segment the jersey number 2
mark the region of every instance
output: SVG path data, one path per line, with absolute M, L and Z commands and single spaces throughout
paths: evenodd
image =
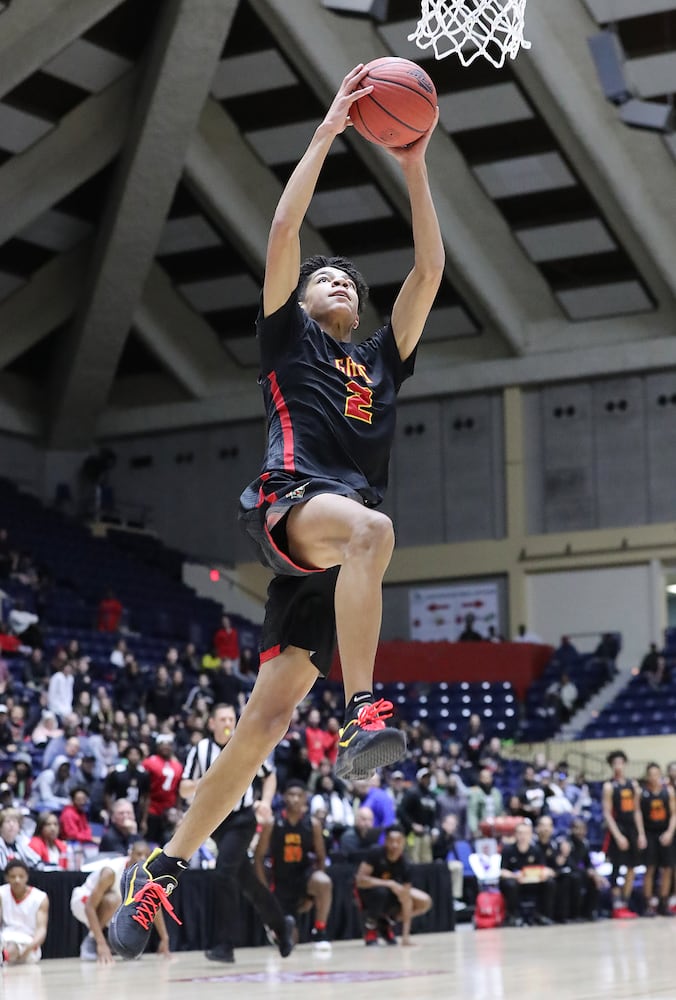
M 346 385 L 348 392 L 345 409 L 345 415 L 350 418 L 363 421 L 370 424 L 372 423 L 372 403 L 373 393 L 371 389 L 351 380 Z

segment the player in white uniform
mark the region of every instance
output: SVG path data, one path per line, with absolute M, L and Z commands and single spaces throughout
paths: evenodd
M 37 963 L 41 957 L 41 947 L 46 937 L 48 924 L 49 901 L 46 893 L 28 883 L 29 869 L 21 859 L 14 859 L 9 861 L 5 869 L 6 883 L 0 886 L 0 963 L 15 964 Z
M 84 961 L 96 961 L 107 965 L 114 960 L 104 933 L 113 914 L 122 901 L 119 888 L 121 874 L 127 866 L 146 860 L 151 850 L 146 842 L 138 841 L 131 846 L 129 855 L 102 859 L 90 872 L 85 882 L 72 890 L 70 907 L 73 916 L 87 927 L 89 932 L 82 942 L 79 958 Z M 161 909 L 154 920 L 160 939 L 158 952 L 168 956 L 170 952 L 168 934 Z

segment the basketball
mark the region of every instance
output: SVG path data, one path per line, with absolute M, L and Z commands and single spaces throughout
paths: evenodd
M 402 147 L 414 142 L 427 132 L 434 119 L 437 102 L 436 89 L 431 79 L 424 69 L 408 59 L 396 57 L 384 57 L 372 61 L 365 66 L 368 71 L 360 83 L 360 87 L 373 85 L 373 91 L 354 102 L 350 109 L 350 118 L 356 130 L 366 139 L 377 144 L 390 147 Z

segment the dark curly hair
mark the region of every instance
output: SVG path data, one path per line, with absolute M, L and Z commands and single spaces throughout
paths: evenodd
M 362 275 L 350 260 L 341 256 L 333 256 L 315 255 L 308 258 L 301 264 L 299 280 L 297 287 L 298 300 L 302 301 L 308 281 L 312 274 L 323 267 L 333 267 L 344 271 L 355 283 L 358 296 L 358 309 L 360 314 L 368 299 L 369 289 Z

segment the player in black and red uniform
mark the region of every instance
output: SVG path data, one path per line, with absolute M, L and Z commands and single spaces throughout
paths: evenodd
M 672 846 L 676 824 L 676 797 L 671 784 L 665 784 L 659 764 L 653 762 L 647 766 L 644 785 L 640 798 L 640 803 L 647 844 L 644 857 L 646 868 L 643 888 L 646 905 L 645 915 L 654 916 L 659 912 L 663 915 L 669 915 L 669 895 L 671 884 L 671 868 Z M 655 893 L 655 875 L 659 868 L 659 901 Z
M 129 959 L 142 952 L 151 930 L 147 917 L 174 887 L 182 865 L 243 795 L 261 763 L 285 734 L 294 709 L 321 675 L 329 673 L 337 634 L 345 690 L 346 710 L 335 773 L 352 778 L 368 777 L 376 767 L 394 762 L 406 752 L 403 733 L 384 724 L 393 706 L 373 698 L 373 670 L 382 617 L 382 581 L 394 547 L 394 530 L 389 518 L 375 509 L 383 497 L 394 430 L 396 396 L 403 382 L 413 372 L 415 352 L 444 271 L 444 249 L 429 186 L 424 154 L 434 127 L 409 147 L 387 150 L 400 165 L 410 202 L 414 250 L 413 266 L 394 301 L 389 322 L 359 345 L 351 343 L 366 296 L 366 284 L 352 263 L 341 257 L 315 257 L 301 266 L 300 232 L 323 166 L 336 137 L 348 127 L 350 106 L 373 88 L 361 85 L 367 70 L 361 64 L 348 73 L 281 195 L 269 233 L 262 303 L 256 325 L 261 355 L 261 377 L 268 421 L 268 443 L 260 478 L 241 495 L 241 518 L 261 558 L 277 575 L 270 586 L 262 637 L 262 667 L 235 734 L 199 786 L 193 805 L 163 852 L 126 875 L 125 902 L 112 921 L 111 932 L 118 952 Z
M 262 828 L 254 855 L 256 873 L 263 884 L 267 885 L 265 859 L 269 857 L 271 865 L 271 880 L 273 891 L 284 913 L 295 917 L 313 908 L 315 912 L 311 937 L 315 951 L 330 952 L 332 946 L 325 933 L 332 900 L 332 882 L 325 870 L 326 854 L 321 824 L 308 812 L 307 789 L 300 780 L 292 780 L 287 783 L 283 796 L 284 808 L 281 816 Z
M 410 932 L 412 919 L 427 912 L 432 907 L 432 899 L 428 894 L 412 886 L 411 867 L 405 855 L 405 835 L 402 825 L 393 824 L 386 828 L 384 844 L 373 846 L 360 864 L 355 877 L 357 893 L 363 916 L 365 945 L 377 945 L 379 933 L 389 945 L 396 945 L 395 924 L 401 921 L 402 927 L 401 945 L 411 945 Z
M 633 919 L 637 915 L 629 906 L 634 880 L 634 869 L 639 862 L 639 852 L 645 849 L 646 843 L 642 813 L 640 807 L 640 788 L 636 781 L 625 777 L 626 754 L 619 749 L 608 754 L 607 761 L 612 770 L 612 778 L 604 782 L 602 794 L 603 814 L 607 830 L 605 850 L 612 867 L 613 917 L 620 919 Z M 627 866 L 623 885 L 618 884 L 619 868 Z

